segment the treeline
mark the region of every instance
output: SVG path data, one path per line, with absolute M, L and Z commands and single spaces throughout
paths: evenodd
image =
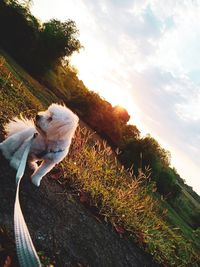
M 180 176 L 175 169 L 170 167 L 171 156 L 169 151 L 163 149 L 155 139 L 149 135 L 141 137 L 140 132 L 135 125 L 129 125 L 128 122 L 130 117 L 126 110 L 120 107 L 114 107 L 108 102 L 101 98 L 98 94 L 88 90 L 82 81 L 78 79 L 77 70 L 70 66 L 57 66 L 55 69 L 48 72 L 43 76 L 42 81 L 56 94 L 63 99 L 70 108 L 77 112 L 82 119 L 93 129 L 108 141 L 113 148 L 118 148 L 121 152 L 118 156 L 118 158 L 126 168 L 133 167 L 134 173 L 137 174 L 139 170 L 144 171 L 148 165 L 151 169 L 151 181 L 156 183 L 157 190 L 169 203 L 178 213 L 180 217 L 184 219 L 194 230 L 200 226 L 199 213 L 200 215 L 198 208 L 191 203 L 185 196 L 184 191 L 185 190 L 199 202 L 199 197 L 192 189 L 186 185 L 184 180 Z
M 61 22 L 57 20 L 53 19 L 43 24 L 34 17 L 27 6 L 22 6 L 15 0 L 0 0 L 0 47 L 2 48 L 11 55 L 23 66 L 33 74 L 38 75 L 44 74 L 49 69 L 60 63 L 64 57 L 68 57 L 75 51 L 79 51 L 81 45 L 77 37 L 78 33 L 75 22 L 71 20 L 67 20 L 66 22 Z
M 120 107 L 114 107 L 95 93 L 88 90 L 83 83 L 78 79 L 77 74 L 70 66 L 62 66 L 62 60 L 68 58 L 75 51 L 79 51 L 81 47 L 78 37 L 78 32 L 75 22 L 71 20 L 63 22 L 54 19 L 42 24 L 32 15 L 27 7 L 20 5 L 16 0 L 2 0 L 0 3 L 0 47 L 11 55 L 23 66 L 31 73 L 38 76 L 45 84 L 66 102 L 66 104 L 78 113 L 80 117 L 109 142 L 113 148 L 119 147 L 121 151 L 118 159 L 129 169 L 132 165 L 136 175 L 139 169 L 144 171 L 146 166 L 150 167 L 152 171 L 152 180 L 156 182 L 157 188 L 160 193 L 168 199 L 172 199 L 180 195 L 181 189 L 177 181 L 181 179 L 175 170 L 170 168 L 170 156 L 169 152 L 163 149 L 156 140 L 149 135 L 141 139 L 140 133 L 136 126 L 127 124 L 130 117 L 127 111 Z
M 145 167 L 149 166 L 152 172 L 151 179 L 156 183 L 158 191 L 169 200 L 178 197 L 181 192 L 180 183 L 184 184 L 183 180 L 174 169 L 170 168 L 170 153 L 161 147 L 155 139 L 149 135 L 141 137 L 140 132 L 135 125 L 129 125 L 128 122 L 130 117 L 128 113 L 124 108 L 117 106 L 113 107 L 110 103 L 103 99 L 96 93 L 88 90 L 82 81 L 78 79 L 76 70 L 69 66 L 59 66 L 53 71 L 49 71 L 42 79 L 45 84 L 59 96 L 63 98 L 69 107 L 76 111 L 79 115 L 88 125 L 99 133 L 102 137 L 106 139 L 113 148 L 119 148 L 121 152 L 118 156 L 118 158 L 126 168 L 133 168 L 136 175 L 139 170 L 145 171 Z

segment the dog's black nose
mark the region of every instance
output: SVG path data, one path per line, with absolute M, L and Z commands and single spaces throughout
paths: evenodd
M 36 118 L 36 121 L 40 119 L 41 117 L 42 116 L 37 114 L 35 118 Z

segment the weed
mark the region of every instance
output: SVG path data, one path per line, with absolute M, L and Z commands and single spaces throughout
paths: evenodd
M 156 190 L 154 184 L 149 181 L 150 175 L 150 171 L 147 167 L 145 173 L 139 172 L 139 176 L 135 176 L 132 169 L 126 170 L 118 163 L 110 147 L 103 141 L 97 141 L 95 137 L 86 129 L 79 128 L 77 131 L 71 147 L 69 156 L 59 165 L 62 167 L 62 172 L 53 174 L 56 180 L 58 178 L 63 185 L 67 183 L 80 194 L 80 201 L 87 201 L 91 205 L 96 207 L 105 220 L 110 222 L 119 234 L 127 236 L 137 242 L 147 251 L 152 254 L 155 260 L 161 263 L 165 266 L 174 266 L 178 267 L 187 266 L 197 266 L 200 261 L 200 257 L 197 252 L 198 244 L 194 244 L 192 236 L 199 237 L 199 228 L 193 234 L 189 226 L 184 233 L 177 225 L 183 224 L 173 211 L 164 205 L 164 201 L 156 197 Z M 42 86 L 8 57 L 5 58 L 0 55 L 0 126 L 10 118 L 22 112 L 23 115 L 34 115 L 37 110 L 44 108 L 53 101 L 58 101 L 57 97 Z M 10 252 L 6 252 L 8 241 L 7 237 L 5 242 L 0 244 L 0 250 L 3 249 L 3 262 L 5 262 L 5 256 L 10 256 Z M 76 81 L 68 77 L 71 82 L 72 88 L 76 89 Z M 5 231 L 0 229 L 0 238 L 6 236 Z M 44 255 L 45 264 L 49 264 L 49 258 Z M 69 94 L 60 91 L 61 95 Z
M 139 172 L 139 176 L 135 176 L 132 169 L 126 170 L 118 163 L 110 147 L 103 142 L 96 141 L 88 130 L 84 128 L 79 128 L 73 141 L 69 156 L 62 164 L 64 171 L 64 175 L 69 181 L 71 186 L 80 191 L 85 192 L 90 198 L 90 204 L 97 207 L 101 215 L 112 223 L 112 224 L 119 233 L 127 232 L 129 236 L 139 243 L 145 250 L 152 254 L 155 260 L 160 263 L 164 263 L 167 266 L 195 266 L 200 259 L 196 251 L 194 251 L 192 244 L 184 236 L 181 231 L 165 221 L 166 210 L 162 211 L 158 200 L 154 197 L 155 187 L 153 183 L 149 182 L 150 170 L 147 168 L 145 173 Z

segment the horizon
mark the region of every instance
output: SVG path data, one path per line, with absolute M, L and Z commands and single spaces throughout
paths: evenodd
M 123 106 L 131 116 L 130 123 L 136 125 L 143 135 L 150 133 L 163 147 L 171 152 L 172 158 L 171 162 L 183 179 L 200 195 L 200 187 L 198 181 L 198 173 L 200 169 L 199 149 L 200 133 L 200 79 L 198 73 L 200 66 L 195 60 L 198 54 L 198 39 L 200 42 L 200 23 L 197 16 L 200 12 L 200 2 L 187 1 L 181 4 L 177 1 L 170 1 L 166 4 L 162 1 L 131 1 L 127 0 L 123 2 L 110 0 L 99 3 L 88 0 L 84 1 L 78 0 L 65 2 L 64 0 L 51 1 L 51 5 L 47 0 L 34 0 L 30 11 L 43 22 L 55 17 L 61 21 L 71 19 L 75 21 L 80 32 L 80 41 L 85 48 L 78 53 L 72 56 L 71 63 L 77 67 L 79 72 L 79 77 L 89 89 L 98 93 L 113 105 Z M 48 5 L 48 9 L 44 8 Z

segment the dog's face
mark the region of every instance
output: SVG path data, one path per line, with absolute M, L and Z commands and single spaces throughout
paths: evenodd
M 52 104 L 47 110 L 43 112 L 39 112 L 37 116 L 36 117 L 36 126 L 42 133 L 46 135 L 47 139 L 52 140 L 63 140 L 67 138 L 71 138 L 73 135 L 75 131 L 78 124 L 78 117 L 70 110 L 66 107 L 61 105 L 56 104 Z

